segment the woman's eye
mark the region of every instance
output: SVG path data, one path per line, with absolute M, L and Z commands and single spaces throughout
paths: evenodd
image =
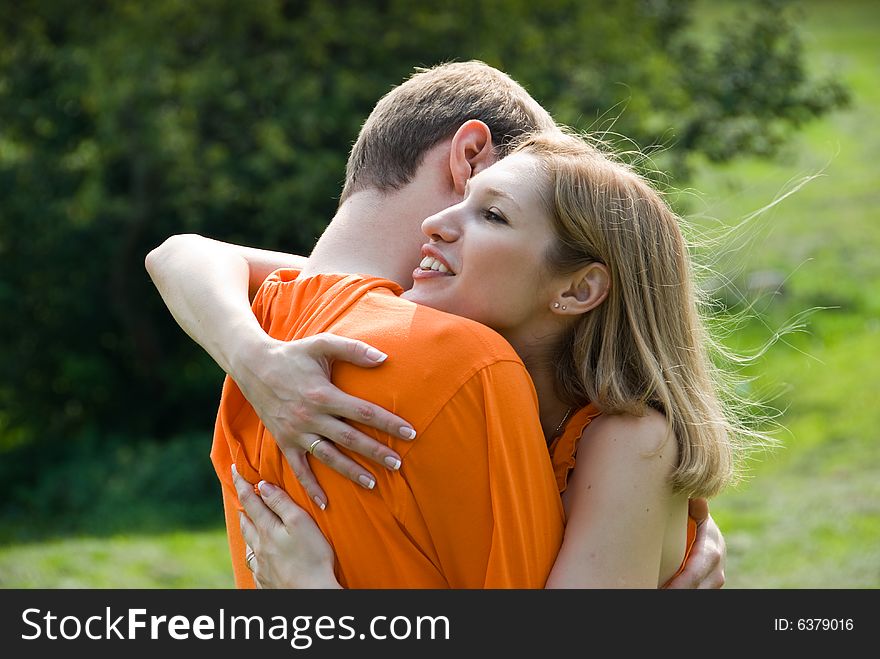
M 491 222 L 503 224 L 508 224 L 507 220 L 501 215 L 489 209 L 484 209 L 483 214 L 484 218 Z

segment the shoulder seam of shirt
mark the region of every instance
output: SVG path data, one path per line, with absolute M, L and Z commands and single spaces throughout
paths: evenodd
M 518 368 L 525 372 L 526 376 L 530 378 L 527 370 L 522 362 L 517 359 L 499 357 L 489 362 L 474 366 L 462 376 L 460 384 L 454 389 L 452 393 L 443 400 L 438 402 L 438 406 L 419 422 L 423 427 L 421 432 L 425 432 L 435 421 L 437 417 L 455 395 L 482 372 L 500 364 L 513 364 Z

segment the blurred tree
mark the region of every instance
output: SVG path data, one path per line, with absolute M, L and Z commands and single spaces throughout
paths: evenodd
M 143 269 L 144 254 L 172 233 L 195 232 L 225 240 L 306 254 L 334 210 L 348 149 L 376 100 L 418 67 L 449 60 L 482 59 L 520 80 L 561 122 L 580 128 L 612 129 L 642 146 L 663 145 L 664 164 L 683 177 L 690 154 L 702 153 L 719 160 L 746 153 L 769 154 L 799 124 L 845 102 L 846 91 L 833 80 L 807 80 L 791 11 L 779 3 L 749 5 L 741 21 L 722 26 L 710 39 L 689 29 L 691 2 L 655 0 L 598 1 L 452 0 L 442 3 L 285 0 L 246 3 L 235 0 L 13 0 L 0 9 L 0 306 L 0 455 L 23 445 L 56 455 L 62 437 L 157 436 L 211 427 L 222 374 L 173 324 Z

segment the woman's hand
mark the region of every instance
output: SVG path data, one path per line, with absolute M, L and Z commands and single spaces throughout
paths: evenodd
M 357 421 L 402 439 L 412 440 L 416 433 L 410 424 L 380 407 L 342 392 L 330 382 L 333 360 L 341 360 L 366 368 L 376 367 L 385 361 L 387 355 L 363 342 L 326 333 L 307 338 L 286 342 L 267 337 L 257 344 L 245 343 L 232 366 L 231 375 L 279 445 L 299 481 L 311 497 L 323 508 L 327 503 L 327 497 L 318 483 L 307 460 L 307 452 L 339 473 L 369 489 L 375 485 L 375 477 L 359 464 L 342 453 L 336 445 L 343 446 L 392 470 L 400 469 L 401 459 L 396 452 L 348 424 L 346 420 Z
M 719 528 L 709 514 L 708 503 L 705 499 L 691 499 L 689 503 L 689 514 L 697 523 L 697 530 L 693 547 L 682 572 L 668 583 L 664 588 L 671 589 L 711 589 L 722 588 L 725 582 L 725 572 L 726 545 Z
M 295 504 L 283 489 L 263 481 L 259 483 L 260 496 L 256 495 L 252 485 L 240 476 L 233 464 L 232 473 L 235 487 L 246 514 L 240 514 L 240 528 L 245 541 L 253 553 L 253 558 L 248 561 L 258 588 L 341 588 L 334 574 L 334 555 L 331 547 L 312 518 L 301 508 Z

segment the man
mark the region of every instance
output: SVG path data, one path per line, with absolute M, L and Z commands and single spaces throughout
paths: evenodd
M 303 266 L 302 279 L 321 273 L 370 273 L 407 287 L 423 236 L 419 228 L 422 219 L 460 200 L 468 178 L 501 157 L 509 140 L 525 130 L 553 128 L 553 120 L 521 87 L 504 74 L 479 62 L 445 65 L 418 73 L 384 97 L 366 122 L 351 155 L 339 209 L 307 262 L 288 255 L 236 248 L 189 236 L 168 242 L 149 256 L 146 264 L 176 319 L 236 380 L 226 379 L 212 457 L 223 487 L 237 585 L 252 585 L 236 515 L 239 508 L 228 470 L 233 460 L 246 479 L 282 483 L 297 503 L 309 508 L 336 551 L 342 585 L 373 587 L 540 587 L 558 547 L 562 520 L 557 498 L 551 500 L 552 477 L 527 373 L 501 344 L 478 350 L 485 338 L 445 330 L 443 315 L 427 310 L 424 318 L 399 318 L 411 332 L 395 337 L 387 324 L 374 327 L 362 305 L 395 314 L 393 295 L 380 298 L 354 279 L 337 278 L 315 293 L 320 303 L 307 309 L 295 278 L 276 277 L 259 292 L 252 313 L 247 298 L 271 270 L 281 266 Z M 340 395 L 325 385 L 305 385 L 302 393 L 282 385 L 285 371 L 271 371 L 277 363 L 300 365 L 298 382 L 322 382 L 321 371 L 329 375 L 329 359 L 342 357 L 362 366 L 375 365 L 367 344 L 376 344 L 393 357 L 374 373 L 336 366 L 333 381 L 348 393 L 396 408 L 400 417 Z M 315 432 L 383 461 L 391 469 L 375 477 Z M 305 456 L 305 450 L 349 476 L 349 482 L 315 465 L 331 497 L 318 485 Z M 375 574 L 375 552 L 389 548 L 402 573 Z M 374 421 L 386 434 L 366 427 L 354 431 L 333 416 Z M 305 490 L 293 482 L 266 430 L 276 439 Z M 696 558 L 710 564 L 722 552 L 697 545 Z M 414 433 L 404 419 L 412 420 L 420 436 L 414 443 L 391 450 Z M 349 342 L 322 334 L 330 330 L 367 342 Z M 710 543 L 723 548 L 716 526 L 710 526 Z M 490 407 L 513 412 L 488 421 Z M 723 571 L 710 571 L 709 583 L 723 581 Z M 438 336 L 450 353 L 437 355 Z M 294 400 L 292 410 L 285 411 L 282 396 Z M 449 446 L 449 438 L 460 435 L 465 441 Z M 421 388 L 425 382 L 438 384 L 426 394 Z M 383 441 L 378 450 L 365 434 Z M 429 412 L 418 402 L 432 400 Z M 401 457 L 408 467 L 398 472 Z

